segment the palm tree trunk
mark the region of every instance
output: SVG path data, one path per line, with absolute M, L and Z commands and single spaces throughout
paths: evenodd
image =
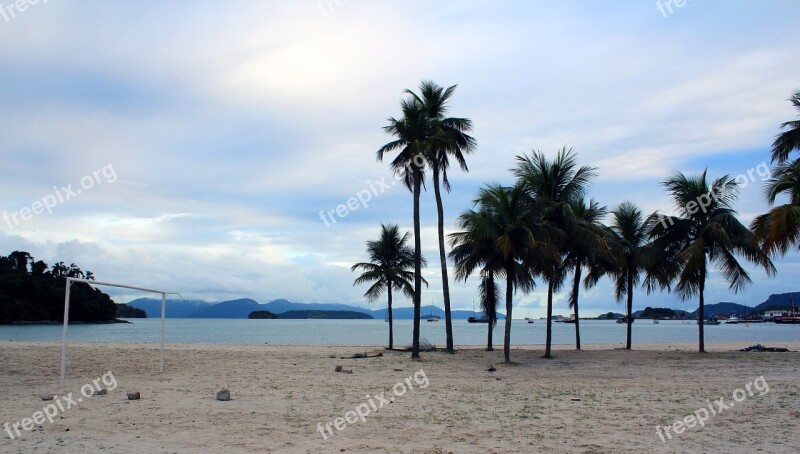
M 415 246 L 415 251 L 414 266 L 415 270 L 414 283 L 414 314 L 413 327 L 412 350 L 412 359 L 419 359 L 420 324 L 421 310 L 421 288 L 422 284 L 421 277 L 421 249 L 420 226 L 420 198 L 421 176 L 421 169 L 414 164 L 413 171 L 413 195 L 414 199 L 413 208 L 413 215 Z
M 495 286 L 494 275 L 492 271 L 488 271 L 487 286 L 485 290 L 486 297 L 491 299 L 491 301 L 486 301 L 484 305 L 485 310 L 484 315 L 488 317 L 489 316 L 488 311 L 489 303 L 496 307 L 496 300 L 494 299 L 495 293 Z M 493 351 L 493 330 L 496 323 L 496 312 L 494 318 L 494 320 L 490 319 L 488 323 L 488 330 L 487 347 L 486 351 Z
M 578 298 L 580 286 L 580 283 L 582 268 L 579 262 L 575 268 L 574 274 L 573 289 L 573 294 L 574 298 L 573 302 L 574 310 L 575 325 L 576 345 L 576 349 L 579 350 L 581 349 L 579 321 L 579 311 Z
M 392 302 L 392 284 L 391 280 L 388 280 L 388 309 L 389 331 L 389 350 L 393 349 L 393 325 Z
M 705 279 L 704 276 L 701 276 L 699 288 L 699 299 L 698 318 L 699 340 L 699 352 L 704 353 L 704 312 L 704 283 Z
M 630 350 L 632 347 L 632 325 L 633 321 L 632 316 L 633 288 L 633 269 L 627 271 L 627 302 L 626 309 L 628 319 L 627 322 L 627 334 L 626 349 Z
M 488 330 L 487 347 L 486 351 L 493 351 L 493 333 L 494 323 L 490 321 L 488 324 Z
M 505 324 L 504 347 L 505 364 L 510 364 L 510 340 L 511 332 L 512 310 L 513 288 L 513 275 L 514 277 L 513 265 L 507 266 L 506 279 L 506 315 Z
M 552 275 L 548 281 L 547 311 L 546 330 L 546 345 L 544 358 L 552 359 L 551 351 L 552 331 L 552 325 L 553 285 L 552 280 L 553 278 Z
M 438 223 L 438 238 L 442 279 L 443 296 L 446 326 L 446 351 L 450 353 L 454 353 L 451 311 L 446 251 L 445 248 L 443 218 L 443 205 L 440 191 L 439 176 L 439 170 L 437 166 L 433 166 L 433 181 L 435 197 L 437 205 Z

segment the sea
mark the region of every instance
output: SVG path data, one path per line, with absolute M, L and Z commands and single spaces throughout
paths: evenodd
M 349 345 L 382 346 L 388 344 L 389 324 L 383 320 L 279 320 L 213 319 L 187 319 L 167 318 L 165 326 L 165 342 L 177 344 L 272 344 L 295 345 Z M 68 329 L 69 342 L 112 343 L 160 343 L 161 319 L 132 319 L 130 324 L 71 324 Z M 723 342 L 736 342 L 745 347 L 758 343 L 771 346 L 786 342 L 800 342 L 800 325 L 763 324 L 710 325 L 704 326 L 706 343 Z M 633 322 L 633 344 L 696 342 L 698 334 L 696 321 L 674 321 L 663 320 L 658 324 L 643 319 Z M 583 345 L 602 344 L 624 344 L 626 339 L 626 325 L 604 320 L 580 320 L 581 341 Z M 0 325 L 0 341 L 23 341 L 61 342 L 62 325 Z M 524 320 L 513 320 L 511 338 L 512 345 L 543 345 L 545 341 L 546 320 L 536 319 L 532 325 Z M 487 345 L 487 324 L 469 324 L 466 320 L 453 320 L 453 333 L 455 345 L 472 346 Z M 421 338 L 437 346 L 445 345 L 445 323 L 421 320 Z M 395 320 L 394 325 L 394 340 L 396 348 L 411 345 L 413 320 Z M 575 325 L 553 322 L 553 344 L 575 344 Z M 495 328 L 492 342 L 502 346 L 504 321 L 500 321 Z

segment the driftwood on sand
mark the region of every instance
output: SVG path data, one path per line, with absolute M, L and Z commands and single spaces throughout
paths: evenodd
M 744 352 L 790 352 L 790 350 L 786 348 L 774 347 L 767 347 L 760 344 L 756 344 L 743 349 L 738 350 Z

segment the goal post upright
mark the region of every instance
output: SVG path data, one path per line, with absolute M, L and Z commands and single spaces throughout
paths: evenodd
M 142 291 L 152 293 L 162 294 L 161 305 L 161 320 L 160 357 L 160 372 L 164 372 L 165 366 L 165 356 L 164 352 L 165 344 L 165 318 L 166 294 L 177 294 L 177 293 L 151 289 L 121 284 L 102 282 L 70 277 L 66 277 L 66 282 L 64 312 L 62 342 L 62 352 L 60 378 L 60 386 L 64 387 L 66 376 L 67 342 L 68 325 L 69 321 L 70 291 L 71 286 L 73 282 L 85 283 L 91 286 L 101 285 Z

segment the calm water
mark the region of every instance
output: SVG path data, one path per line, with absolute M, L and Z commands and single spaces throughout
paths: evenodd
M 373 345 L 385 345 L 388 341 L 388 324 L 382 320 L 240 320 L 218 319 L 166 319 L 166 342 L 171 343 L 248 344 Z M 160 319 L 133 320 L 133 324 L 89 325 L 70 325 L 69 330 L 69 341 L 86 342 L 157 343 L 160 339 Z M 705 326 L 706 342 L 741 342 L 743 347 L 756 343 L 766 344 L 784 341 L 800 341 L 800 325 L 777 325 L 773 324 L 729 325 Z M 648 320 L 640 320 L 633 324 L 633 343 L 694 342 L 697 338 L 697 326 L 695 322 L 665 321 L 655 324 Z M 581 322 L 582 344 L 624 344 L 626 325 L 609 321 L 587 320 Z M 48 325 L 44 326 L 0 326 L 0 339 L 19 341 L 61 341 L 62 326 Z M 545 320 L 537 320 L 531 325 L 522 320 L 512 322 L 512 345 L 544 344 L 545 339 Z M 453 321 L 454 338 L 457 345 L 486 345 L 487 324 L 470 324 L 463 320 Z M 421 337 L 439 346 L 445 344 L 445 322 L 429 323 L 422 320 L 421 325 Z M 553 323 L 554 344 L 574 344 L 574 324 Z M 401 346 L 411 344 L 412 320 L 395 321 L 395 344 Z M 494 344 L 501 344 L 503 340 L 503 326 L 501 321 L 494 331 Z

